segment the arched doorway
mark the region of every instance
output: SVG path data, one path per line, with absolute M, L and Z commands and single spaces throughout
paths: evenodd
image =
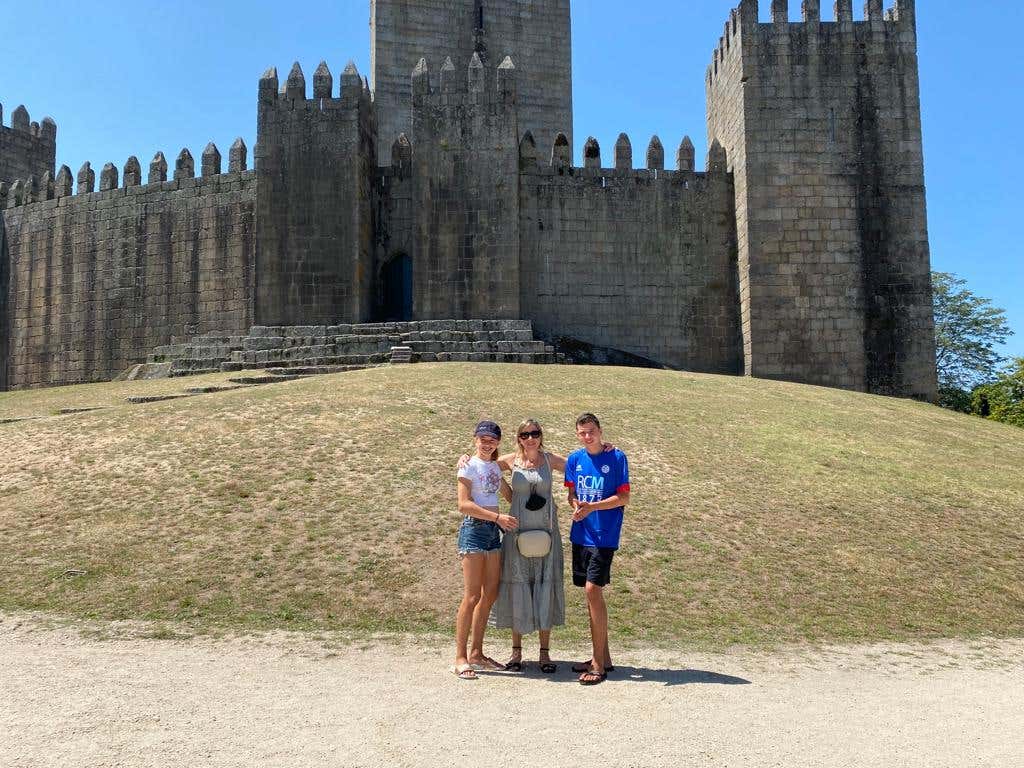
M 410 257 L 402 252 L 392 257 L 384 266 L 381 273 L 382 287 L 382 312 L 384 321 L 407 321 L 412 319 L 413 309 L 412 264 Z

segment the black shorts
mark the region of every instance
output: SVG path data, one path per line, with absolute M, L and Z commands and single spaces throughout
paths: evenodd
M 573 583 L 579 587 L 584 587 L 587 582 L 603 587 L 610 583 L 611 564 L 616 550 L 611 548 L 588 547 L 572 543 L 572 561 Z

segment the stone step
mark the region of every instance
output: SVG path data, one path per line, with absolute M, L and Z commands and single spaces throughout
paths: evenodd
M 305 375 L 287 374 L 281 375 L 260 375 L 237 377 L 228 378 L 228 382 L 245 385 L 258 385 L 292 381 L 307 378 Z
M 289 361 L 280 361 L 265 363 L 255 363 L 255 367 L 266 369 L 273 368 L 317 367 L 326 366 L 346 366 L 367 367 L 386 363 L 390 359 L 386 353 L 379 353 L 374 355 L 344 355 L 315 358 L 306 358 Z
M 286 368 L 269 368 L 265 369 L 269 375 L 276 376 L 288 376 L 293 375 L 298 377 L 339 373 L 359 370 L 363 370 L 373 366 L 357 365 L 312 365 L 310 366 L 305 366 Z

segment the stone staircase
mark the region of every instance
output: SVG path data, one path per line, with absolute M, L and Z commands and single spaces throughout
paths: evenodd
M 535 364 L 564 362 L 552 347 L 534 338 L 531 321 L 518 320 L 433 320 L 421 321 L 325 326 L 253 326 L 245 337 L 208 333 L 183 343 L 167 345 L 154 349 L 146 363 L 150 365 L 169 365 L 168 376 L 183 376 L 222 371 L 264 369 L 269 376 L 303 376 L 347 371 L 385 364 L 452 361 L 526 363 Z

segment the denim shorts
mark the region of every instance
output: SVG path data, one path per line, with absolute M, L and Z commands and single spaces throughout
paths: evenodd
M 494 522 L 481 520 L 466 516 L 459 529 L 458 542 L 458 551 L 459 555 L 487 553 L 499 551 L 501 547 L 501 534 L 499 526 Z

